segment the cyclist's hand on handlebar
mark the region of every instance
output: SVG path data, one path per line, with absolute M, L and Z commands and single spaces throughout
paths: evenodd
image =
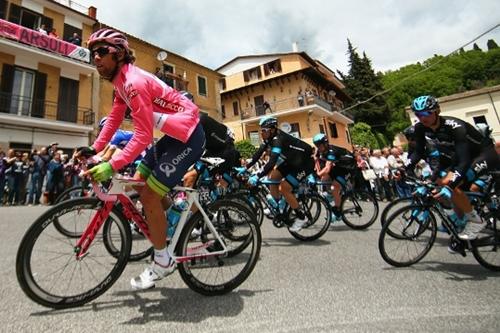
M 440 199 L 439 198 L 448 200 L 451 199 L 453 193 L 451 188 L 447 186 L 443 186 L 440 191 L 436 194 L 434 194 L 434 198 L 436 199 Z
M 253 175 L 248 179 L 248 183 L 252 186 L 256 186 L 258 184 L 259 178 L 257 175 Z
M 102 182 L 107 180 L 113 176 L 114 172 L 113 168 L 109 162 L 104 162 L 88 170 L 83 174 L 86 175 L 90 175 L 94 180 L 98 182 Z
M 234 170 L 238 173 L 236 174 L 240 176 L 245 174 L 246 172 L 247 174 L 247 169 L 244 167 L 235 167 Z
M 421 186 L 417 187 L 417 188 L 414 193 L 415 195 L 424 196 L 427 194 L 428 190 L 425 186 Z
M 96 151 L 93 147 L 89 146 L 78 147 L 75 156 L 77 158 L 87 158 L 96 155 L 97 152 Z

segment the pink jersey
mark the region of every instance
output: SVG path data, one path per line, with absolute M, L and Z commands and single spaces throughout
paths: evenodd
M 169 136 L 183 142 L 187 142 L 199 121 L 199 110 L 197 106 L 185 97 L 153 75 L 131 64 L 124 64 L 113 81 L 115 96 L 112 110 L 108 116 L 104 126 L 93 145 L 97 152 L 103 150 L 119 127 L 124 118 L 127 107 L 131 109 L 131 115 L 134 126 L 134 135 L 121 153 L 113 156 L 110 162 L 114 170 L 118 170 L 130 163 L 153 142 L 153 133 L 155 128 Z

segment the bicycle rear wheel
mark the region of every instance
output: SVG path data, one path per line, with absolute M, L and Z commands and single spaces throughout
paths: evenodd
M 130 261 L 138 261 L 151 256 L 153 252 L 153 248 L 150 241 L 133 221 L 128 221 L 128 224 L 131 231 L 131 236 L 132 242 L 130 255 L 128 259 Z M 114 234 L 112 231 L 113 223 L 113 219 L 107 219 L 103 226 L 103 240 L 109 252 L 116 257 L 118 257 L 121 251 L 119 247 L 120 240 L 116 246 L 114 243 Z M 127 194 L 134 203 L 138 211 L 142 212 L 142 204 L 138 193 L 135 192 Z M 115 205 L 121 212 L 122 206 L 119 202 Z
M 176 250 L 176 255 L 181 258 L 177 266 L 183 281 L 193 290 L 204 295 L 212 296 L 224 294 L 229 292 L 243 283 L 253 270 L 259 257 L 261 245 L 261 234 L 254 215 L 246 206 L 236 202 L 222 199 L 215 202 L 208 207 L 206 213 L 213 217 L 212 222 L 228 251 L 224 252 L 221 244 L 205 225 L 203 229 L 203 234 L 197 238 L 192 236 L 193 229 L 205 223 L 200 212 L 192 216 L 182 230 Z M 210 253 L 222 252 L 216 255 Z
M 419 217 L 422 215 L 418 212 L 423 212 L 425 208 L 418 205 L 411 205 L 399 209 L 389 218 L 382 228 L 379 238 L 379 250 L 382 257 L 389 264 L 396 267 L 405 267 L 416 263 L 422 259 L 430 250 L 436 238 L 437 231 L 435 218 L 431 211 L 427 210 L 429 215 L 420 222 Z M 393 237 L 390 233 L 395 233 L 399 235 L 398 237 Z
M 93 195 L 93 191 L 89 188 L 81 185 L 77 185 L 70 188 L 66 190 L 57 197 L 55 201 L 55 204 L 69 200 L 79 198 L 88 197 Z M 84 226 L 73 223 L 67 223 L 67 221 L 64 223 L 60 222 L 57 218 L 53 222 L 54 227 L 63 235 L 72 238 L 79 238 L 83 231 Z
M 378 215 L 379 209 L 378 203 L 375 197 L 369 191 L 356 191 L 343 196 L 340 208 L 342 213 L 342 219 L 344 223 L 353 229 L 365 229 L 372 225 L 376 220 Z
M 299 204 L 304 212 L 307 219 L 307 221 L 300 231 L 295 232 L 289 230 L 290 234 L 295 238 L 302 241 L 312 241 L 318 239 L 328 231 L 331 220 L 331 216 L 328 201 L 317 193 L 311 193 L 299 198 Z M 293 219 L 290 215 L 292 211 L 290 209 L 288 218 Z
M 114 239 L 114 244 L 119 245 L 120 253 L 118 257 L 112 256 L 108 251 L 103 240 L 102 228 L 97 234 L 84 257 L 77 259 L 75 253 L 75 246 L 78 239 L 65 236 L 54 227 L 54 221 L 78 220 L 87 226 L 101 207 L 102 202 L 95 198 L 81 198 L 66 201 L 54 206 L 39 217 L 28 230 L 21 241 L 16 260 L 16 271 L 18 281 L 22 289 L 28 297 L 38 304 L 55 309 L 61 309 L 80 306 L 98 297 L 111 287 L 119 277 L 126 266 L 131 244 L 130 229 L 127 222 L 115 206 L 111 212 L 108 219 L 113 221 L 113 225 L 110 229 Z

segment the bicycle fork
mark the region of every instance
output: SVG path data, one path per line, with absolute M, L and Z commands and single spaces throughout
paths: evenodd
M 92 220 L 86 228 L 74 248 L 74 251 L 76 255 L 76 259 L 79 260 L 83 259 L 87 254 L 87 252 L 90 246 L 101 227 L 108 217 L 115 203 L 111 201 L 106 201 L 101 209 L 99 209 L 93 217 Z

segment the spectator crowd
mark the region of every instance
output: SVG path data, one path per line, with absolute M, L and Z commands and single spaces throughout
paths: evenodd
M 61 193 L 67 188 L 80 184 L 80 180 L 78 176 L 79 170 L 78 164 L 74 163 L 74 159 L 58 149 L 58 143 L 54 142 L 50 146 L 41 148 L 40 150 L 33 149 L 30 153 L 26 152 L 17 151 L 10 149 L 5 153 L 0 146 L 0 206 L 19 205 L 27 205 L 52 204 L 60 193 Z

